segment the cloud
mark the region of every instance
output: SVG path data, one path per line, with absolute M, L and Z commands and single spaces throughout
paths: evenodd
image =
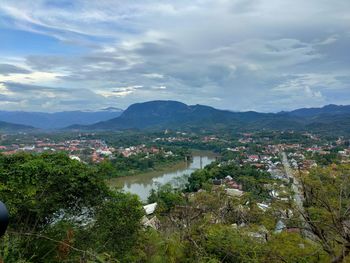
M 138 85 L 134 85 L 136 86 L 121 87 L 115 88 L 111 91 L 107 91 L 103 90 L 97 91 L 97 94 L 99 94 L 106 98 L 115 97 L 124 97 L 133 93 L 138 89 L 142 88 L 144 86 Z
M 32 85 L 12 82 L 2 82 L 0 85 L 0 105 L 7 105 L 8 109 L 13 110 L 33 110 L 40 111 L 44 110 L 49 112 L 67 110 L 81 109 L 85 110 L 91 108 L 99 109 L 102 107 L 117 103 L 113 99 L 107 99 L 99 94 L 88 89 L 78 88 L 78 89 Z
M 157 90 L 165 90 L 168 88 L 165 86 L 154 86 L 156 87 L 152 87 L 152 89 Z
M 24 68 L 19 67 L 14 65 L 8 64 L 0 64 L 0 75 L 16 74 L 20 73 L 23 74 L 27 74 L 32 72 Z
M 164 75 L 156 73 L 147 73 L 145 74 L 142 75 L 148 78 L 155 79 L 163 79 L 164 77 Z
M 50 81 L 52 81 L 63 75 L 59 73 L 49 72 L 35 71 L 37 72 L 20 73 L 16 73 L 1 75 L 0 73 L 0 81 L 5 82 L 7 81 L 12 82 L 10 81 L 14 82 L 33 83 L 31 84 L 40 83 L 44 83 Z
M 340 89 L 343 87 L 341 79 L 348 75 L 328 74 L 298 74 L 294 75 L 286 76 L 287 79 L 282 83 L 273 88 L 274 91 L 281 92 L 293 92 L 301 89 L 305 89 L 305 91 L 307 87 L 314 87 L 320 89 Z
M 23 0 L 18 2 L 4 0 L 0 7 L 0 21 L 6 21 L 7 27 L 31 32 L 34 39 L 39 34 L 55 40 L 53 45 L 41 45 L 40 51 L 30 49 L 19 55 L 20 63 L 7 62 L 0 67 L 0 81 L 6 84 L 7 92 L 14 92 L 23 99 L 22 106 L 40 108 L 40 100 L 44 109 L 51 107 L 73 108 L 88 107 L 92 109 L 107 106 L 125 107 L 134 102 L 156 99 L 175 99 L 190 103 L 201 103 L 232 110 L 249 109 L 273 111 L 311 104 L 317 107 L 324 103 L 350 102 L 350 94 L 344 91 L 349 88 L 349 72 L 350 62 L 345 55 L 350 44 L 349 27 L 350 21 L 348 0 L 329 1 L 279 0 L 200 0 L 188 1 L 152 0 L 123 2 L 110 0 L 96 1 L 79 0 L 69 1 Z M 23 85 L 37 86 L 38 94 L 47 99 L 48 103 L 38 97 L 35 89 L 19 90 L 9 89 L 11 82 Z M 3 58 L 13 56 L 9 47 Z M 54 97 L 60 99 L 56 104 L 52 101 Z

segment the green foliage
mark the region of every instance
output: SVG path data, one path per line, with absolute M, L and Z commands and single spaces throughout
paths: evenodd
M 228 263 L 243 262 L 270 262 L 274 263 L 289 262 L 328 262 L 329 258 L 321 251 L 317 245 L 307 241 L 298 234 L 292 233 L 283 233 L 271 236 L 267 242 L 254 237 L 255 228 L 236 229 L 229 225 L 217 224 L 208 224 L 208 222 L 204 225 L 196 225 L 184 232 L 179 232 L 168 235 L 152 231 L 145 233 L 140 249 L 143 253 L 139 254 L 141 257 L 141 262 L 224 262 Z
M 204 183 L 208 182 L 209 179 L 212 178 L 212 175 L 208 169 L 200 169 L 202 170 L 198 170 L 192 173 L 188 179 L 188 181 L 187 190 L 190 192 L 198 191 L 202 186 Z
M 181 148 L 171 148 L 173 155 L 165 156 L 165 152 L 171 150 L 169 149 L 164 149 L 159 153 L 152 154 L 140 153 L 136 154 L 126 157 L 121 154 L 116 154 L 112 160 L 106 160 L 97 165 L 99 172 L 106 177 L 114 177 L 132 175 L 143 172 L 151 171 L 156 169 L 159 167 L 171 164 L 185 160 L 185 156 L 189 154 L 188 151 Z
M 219 167 L 217 163 L 213 163 L 203 169 L 195 171 L 188 179 L 187 191 L 191 192 L 196 191 L 200 189 L 207 183 L 214 178 L 218 179 L 222 179 L 227 176 L 231 176 L 235 181 L 242 184 L 244 191 L 249 192 L 254 199 L 259 200 L 263 200 L 269 197 L 268 190 L 264 186 L 264 184 L 272 182 L 272 180 L 269 173 L 255 168 L 249 165 L 239 166 L 235 164 L 223 165 Z
M 348 224 L 350 207 L 350 165 L 339 165 L 315 170 L 303 178 L 302 183 L 305 193 L 305 207 L 304 216 L 309 222 L 320 245 L 301 236 L 298 232 L 292 233 L 285 231 L 279 234 L 274 234 L 274 228 L 282 213 L 293 208 L 293 203 L 273 201 L 265 212 L 258 207 L 256 202 L 266 198 L 267 191 L 263 185 L 271 182 L 269 174 L 249 166 L 242 166 L 231 164 L 219 166 L 215 163 L 193 173 L 189 178 L 187 190 L 192 192 L 205 187 L 206 191 L 191 193 L 183 193 L 167 184 L 150 193 L 149 202 L 158 202 L 157 215 L 161 221 L 161 230 L 143 229 L 140 223 L 144 213 L 140 200 L 134 195 L 112 191 L 105 186 L 103 174 L 114 169 L 110 163 L 104 163 L 98 168 L 72 160 L 63 154 L 44 154 L 38 155 L 20 154 L 11 156 L 0 156 L 0 197 L 7 203 L 11 216 L 10 229 L 4 237 L 0 239 L 0 259 L 6 262 L 40 263 L 53 262 L 144 262 L 148 263 L 179 262 L 187 263 L 192 262 L 301 262 L 348 262 L 349 228 Z M 228 197 L 223 190 L 207 187 L 212 178 L 223 178 L 229 174 L 249 193 L 240 198 Z M 299 215 L 294 209 L 288 225 L 302 226 Z
M 303 238 L 297 233 L 291 233 L 283 232 L 276 235 L 272 235 L 266 245 L 266 251 L 263 257 L 265 262 L 293 262 L 308 263 L 329 262 L 329 258 L 327 256 L 323 251 L 319 249 L 317 245 Z
M 166 184 L 161 186 L 156 190 L 152 189 L 148 198 L 148 202 L 151 203 L 157 202 L 158 203 L 158 207 L 157 209 L 160 213 L 169 212 L 171 208 L 175 207 L 175 205 L 185 204 L 184 203 L 184 197 L 183 197 L 181 192 L 178 190 L 172 188 L 171 184 Z
M 310 230 L 314 236 L 321 244 L 323 248 L 332 258 L 333 262 L 342 262 L 347 259 L 349 260 L 350 250 L 350 228 L 349 224 L 350 212 L 350 165 L 333 165 L 328 167 L 315 169 L 309 174 L 302 178 L 305 200 L 304 204 L 305 208 L 303 212 L 303 217 L 305 218 Z
M 263 247 L 261 244 L 231 228 L 230 226 L 222 226 L 218 225 L 216 226 L 212 226 L 207 229 L 206 235 L 207 239 L 203 245 L 206 251 L 212 255 L 213 255 L 222 262 L 260 262 L 259 256 L 262 252 Z
M 164 235 L 161 233 L 152 229 L 148 229 L 141 233 L 139 245 L 137 250 L 135 250 L 136 254 L 132 262 L 158 263 L 165 263 L 190 262 L 186 255 L 186 249 L 188 249 L 187 243 L 182 240 L 179 234 L 175 233 L 168 235 Z
M 317 153 L 313 154 L 312 158 L 316 161 L 317 164 L 325 166 L 329 165 L 333 163 L 339 163 L 339 159 L 340 159 L 337 153 L 333 152 L 332 152 L 328 154 L 319 154 Z
M 0 248 L 0 256 L 7 262 L 60 262 L 68 260 L 77 261 L 85 259 L 90 259 L 96 262 L 104 262 L 103 258 L 111 258 L 107 261 L 112 263 L 112 256 L 119 259 L 124 257 L 133 247 L 138 238 L 143 210 L 140 202 L 136 196 L 117 192 L 111 192 L 105 184 L 102 176 L 94 167 L 72 160 L 66 154 L 44 154 L 38 155 L 18 154 L 10 156 L 0 156 L 0 197 L 7 205 L 10 215 L 10 225 L 7 235 L 1 239 Z
M 95 251 L 100 252 L 108 251 L 117 258 L 121 258 L 128 253 L 133 244 L 137 242 L 139 232 L 141 228 L 141 219 L 144 214 L 143 209 L 137 197 L 130 194 L 116 193 L 96 209 L 95 221 L 90 231 L 93 240 L 96 247 Z
M 79 214 L 83 208 L 92 207 L 100 203 L 108 193 L 108 189 L 104 183 L 102 177 L 97 174 L 96 171 L 79 162 L 70 160 L 65 154 L 45 154 L 37 156 L 26 154 L 20 154 L 9 156 L 0 156 L 0 195 L 9 208 L 11 219 L 11 225 L 17 228 L 29 230 L 34 230 L 39 229 L 54 220 L 55 214 L 61 211 L 72 215 Z

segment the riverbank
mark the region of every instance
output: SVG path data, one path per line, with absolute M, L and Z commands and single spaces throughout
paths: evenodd
M 170 163 L 157 165 L 156 167 L 151 170 L 143 171 L 135 171 L 134 173 L 130 173 L 120 176 L 106 179 L 107 185 L 112 186 L 119 186 L 114 183 L 120 181 L 124 179 L 132 180 L 132 178 L 136 178 L 141 177 L 150 178 L 162 175 L 166 172 L 170 172 L 175 171 L 180 169 L 184 169 L 188 166 L 188 162 L 182 161 L 178 161 Z
M 174 161 L 165 163 L 157 164 L 152 168 L 150 168 L 146 170 L 130 170 L 119 175 L 111 178 L 107 178 L 106 181 L 118 178 L 130 177 L 135 176 L 147 175 L 148 174 L 161 173 L 168 170 L 168 169 L 172 169 L 174 167 L 178 167 L 186 165 L 186 162 L 183 160 L 178 160 Z
M 110 187 L 115 187 L 123 189 L 125 192 L 129 192 L 138 195 L 142 201 L 146 201 L 148 196 L 151 189 L 157 189 L 159 185 L 163 185 L 169 183 L 176 187 L 187 182 L 186 175 L 189 175 L 196 170 L 204 167 L 214 161 L 215 161 L 215 154 L 209 152 L 193 152 L 193 157 L 190 161 L 186 162 L 182 162 L 169 166 L 163 166 L 162 169 L 144 173 L 140 173 L 136 175 L 113 178 L 109 179 L 107 183 Z
M 190 160 L 186 161 L 182 160 L 174 160 L 174 161 L 166 163 L 160 164 L 155 164 L 157 165 L 153 168 L 147 170 L 141 171 L 143 170 L 134 170 L 126 172 L 125 173 L 115 177 L 106 179 L 107 182 L 114 179 L 129 177 L 138 176 L 156 176 L 161 174 L 165 172 L 173 171 L 184 168 L 192 161 Z M 192 149 L 190 150 L 191 154 L 191 158 L 194 156 L 206 156 L 211 158 L 215 158 L 219 155 L 211 151 L 205 150 Z

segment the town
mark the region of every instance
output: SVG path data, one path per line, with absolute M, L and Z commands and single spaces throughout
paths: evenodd
M 202 239 L 213 231 L 220 231 L 221 227 L 239 239 L 231 243 L 239 247 L 243 238 L 247 245 L 267 249 L 273 244 L 279 248 L 273 253 L 260 252 L 260 257 L 281 256 L 283 242 L 292 242 L 293 246 L 303 247 L 296 252 L 283 254 L 326 260 L 328 252 L 321 249 L 334 239 L 330 238 L 325 240 L 321 239 L 318 231 L 327 231 L 337 239 L 342 238 L 343 232 L 326 229 L 321 225 L 316 225 L 312 219 L 315 215 L 312 209 L 325 209 L 324 220 L 328 220 L 327 212 L 337 202 L 338 188 L 333 189 L 329 187 L 341 187 L 343 180 L 342 172 L 350 163 L 350 149 L 349 138 L 324 136 L 316 133 L 292 131 L 224 132 L 220 133 L 179 131 L 167 129 L 160 132 L 130 133 L 126 132 L 108 133 L 5 134 L 1 134 L 0 149 L 3 162 L 14 163 L 18 160 L 50 160 L 46 165 L 51 165 L 53 159 L 57 159 L 59 175 L 62 161 L 72 166 L 67 171 L 68 180 L 79 180 L 80 176 L 70 174 L 77 165 L 81 165 L 103 180 L 112 191 L 129 204 L 126 209 L 137 215 L 132 227 L 140 227 L 146 235 L 155 235 L 160 239 L 166 239 L 169 234 L 186 239 L 190 230 L 200 232 L 199 236 L 192 235 L 188 238 L 204 243 L 209 241 Z M 313 199 L 314 191 L 324 191 L 317 180 L 336 180 L 331 184 L 325 183 L 326 191 L 336 198 L 330 204 L 328 199 L 323 201 L 327 206 L 320 205 Z M 347 218 L 342 212 L 333 219 L 338 224 L 347 227 Z M 72 216 L 67 219 L 74 225 L 80 225 L 81 216 Z M 318 176 L 318 172 L 326 176 L 313 181 L 305 178 Z M 226 237 L 218 232 L 216 237 L 225 242 Z M 149 246 L 154 246 L 151 240 L 140 238 Z M 91 224 L 88 216 L 84 214 L 84 224 Z M 52 173 L 45 168 L 41 173 L 46 176 Z M 138 211 L 135 201 L 144 208 Z M 192 241 L 186 245 L 190 247 L 195 246 Z M 314 204 L 311 210 L 305 204 Z M 326 173 L 331 166 L 331 176 Z M 51 180 L 62 180 L 53 176 Z M 53 221 L 59 220 L 55 214 Z M 329 198 L 324 192 L 322 196 Z

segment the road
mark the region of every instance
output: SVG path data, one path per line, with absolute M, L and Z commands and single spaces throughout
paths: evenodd
M 292 186 L 291 186 L 294 193 L 294 200 L 299 211 L 299 212 L 304 213 L 303 200 L 303 194 L 301 190 L 299 179 L 295 174 L 291 168 L 286 154 L 287 153 L 283 152 L 281 153 L 282 157 L 282 163 L 284 167 L 286 175 L 288 178 L 293 180 Z M 316 237 L 307 229 L 311 229 L 309 225 L 305 220 L 303 216 L 301 215 L 300 214 L 300 219 L 302 222 L 302 226 L 303 230 L 301 231 L 304 236 L 305 237 L 311 240 L 315 241 Z
M 287 156 L 285 152 L 282 152 L 282 163 L 284 166 L 285 171 L 286 175 L 288 178 L 293 180 L 292 189 L 294 193 L 294 200 L 297 206 L 300 211 L 303 211 L 303 195 L 301 191 L 300 190 L 300 184 L 298 178 L 295 176 L 294 175 L 293 170 L 292 170 L 288 161 Z

